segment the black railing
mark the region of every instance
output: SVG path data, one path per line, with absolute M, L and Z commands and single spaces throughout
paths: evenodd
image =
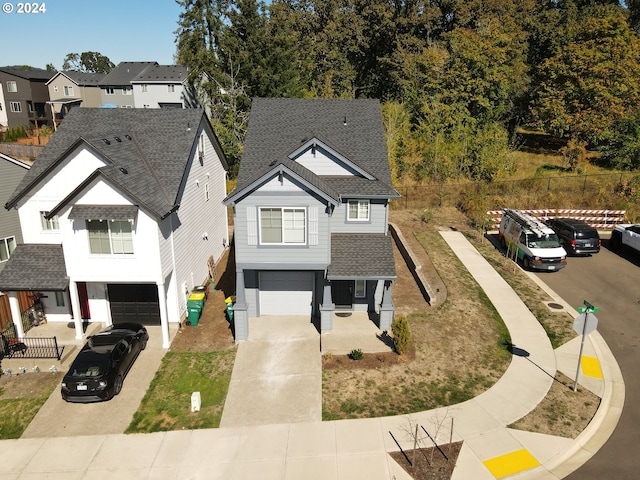
M 56 358 L 59 362 L 65 346 L 59 346 L 56 337 L 38 337 L 8 338 L 3 335 L 0 344 L 0 357 L 11 358 Z

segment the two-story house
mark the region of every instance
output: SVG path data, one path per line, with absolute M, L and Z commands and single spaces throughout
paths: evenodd
M 8 128 L 25 127 L 36 127 L 52 124 L 52 117 L 46 108 L 46 102 L 50 99 L 46 84 L 56 72 L 33 68 L 18 66 L 0 67 L 0 82 L 3 86 L 4 103 L 2 107 L 6 112 Z
M 168 349 L 170 342 L 169 323 L 178 324 L 186 313 L 186 301 L 191 290 L 209 277 L 209 260 L 218 261 L 228 244 L 227 212 L 222 202 L 226 194 L 226 161 L 209 121 L 201 109 L 93 109 L 77 108 L 71 110 L 6 204 L 6 209 L 18 209 L 25 243 L 17 246 L 0 275 L 0 291 L 9 292 L 13 318 L 20 336 L 20 313 L 17 306 L 16 291 L 30 290 L 40 292 L 48 322 L 75 322 L 77 339 L 83 336 L 83 319 L 108 324 L 130 321 L 161 326 L 163 345 Z
M 176 65 L 151 65 L 146 68 L 131 81 L 133 87 L 134 103 L 135 108 L 194 108 L 198 106 L 194 93 L 187 84 L 188 70 L 186 66 Z
M 99 107 L 102 103 L 99 83 L 106 75 L 102 74 L 72 71 L 62 71 L 56 73 L 47 83 L 49 94 L 51 100 L 47 102 L 52 109 L 56 128 L 71 108 L 78 106 L 93 108 Z
M 236 301 L 234 315 L 236 341 L 248 339 L 248 318 L 269 315 L 298 315 L 319 317 L 321 330 L 332 330 L 334 312 L 338 310 L 371 312 L 380 329 L 389 329 L 395 308 L 391 298 L 391 286 L 396 277 L 391 235 L 387 232 L 389 200 L 400 196 L 392 186 L 379 102 L 375 100 L 266 99 L 260 98 L 253 101 L 236 188 L 225 198 L 225 204 L 233 205 L 235 220 Z
M 135 104 L 133 96 L 133 88 L 131 81 L 145 69 L 151 65 L 158 65 L 158 62 L 121 62 L 106 75 L 99 83 L 101 94 L 101 105 L 116 108 L 134 108 Z

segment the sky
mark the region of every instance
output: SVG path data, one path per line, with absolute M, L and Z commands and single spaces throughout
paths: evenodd
M 38 2 L 24 2 L 0 0 L 1 7 L 0 18 L 0 66 L 21 65 L 43 68 L 51 63 L 59 71 L 67 54 L 91 51 L 105 55 L 116 65 L 123 61 L 157 61 L 160 65 L 172 64 L 176 48 L 174 34 L 181 8 L 174 0 L 49 0 Z M 36 13 L 18 13 L 20 6 L 31 6 L 35 4 L 44 11 Z

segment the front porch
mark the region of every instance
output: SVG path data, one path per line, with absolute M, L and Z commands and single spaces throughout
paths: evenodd
M 349 354 L 353 349 L 360 349 L 364 353 L 378 353 L 394 351 L 392 339 L 385 331 L 378 329 L 376 318 L 371 318 L 372 314 L 367 312 L 333 312 L 333 330 L 323 330 L 320 336 L 320 349 L 322 354 L 343 355 Z

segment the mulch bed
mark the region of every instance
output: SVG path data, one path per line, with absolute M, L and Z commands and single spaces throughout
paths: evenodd
M 463 441 L 440 445 L 439 448 L 433 447 L 425 448 L 414 450 L 407 450 L 388 453 L 414 480 L 450 480 L 459 454 L 462 447 Z
M 363 353 L 362 359 L 358 360 L 354 360 L 348 355 L 325 354 L 322 358 L 322 364 L 323 370 L 354 370 L 375 369 L 394 365 L 411 363 L 415 358 L 415 348 L 412 344 L 406 353 L 402 355 L 392 352 L 370 353 Z

